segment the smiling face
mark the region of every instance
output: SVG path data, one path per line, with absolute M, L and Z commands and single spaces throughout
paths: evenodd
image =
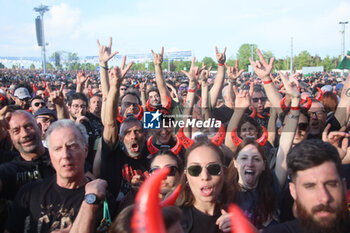
M 265 163 L 262 156 L 256 147 L 257 146 L 251 145 L 253 144 L 248 144 L 240 151 L 236 159 L 235 161 L 234 159 L 234 164 L 238 171 L 239 175 L 239 184 L 246 189 L 253 189 L 257 187 L 259 180 L 259 178 L 262 173 L 265 169 Z
M 19 114 L 13 114 L 9 122 L 10 127 L 9 131 L 13 144 L 18 151 L 22 154 L 31 153 L 37 152 L 41 144 L 41 132 L 34 118 L 29 116 L 27 113 L 21 113 Z
M 155 91 L 151 91 L 149 94 L 150 104 L 153 106 L 158 106 L 156 105 L 160 104 L 160 98 L 159 94 Z
M 255 126 L 249 122 L 246 122 L 241 125 L 240 134 L 240 136 L 243 140 L 244 139 L 248 136 L 250 136 L 256 138 L 257 138 L 257 134 L 258 134 L 257 130 Z
M 224 175 L 223 166 L 219 156 L 216 151 L 209 147 L 205 146 L 200 146 L 192 151 L 188 156 L 187 161 L 185 173 L 190 188 L 195 200 L 194 205 L 197 209 L 201 209 L 201 206 L 205 205 L 209 203 L 216 203 L 217 199 L 223 188 L 224 180 Z M 220 174 L 216 175 L 210 175 L 206 167 L 212 164 L 218 164 L 221 166 L 221 170 Z M 187 169 L 194 165 L 198 165 L 203 169 L 198 176 L 194 176 L 190 175 Z

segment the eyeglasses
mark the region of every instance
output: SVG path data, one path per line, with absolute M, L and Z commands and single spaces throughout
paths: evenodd
M 72 107 L 75 109 L 81 108 L 84 109 L 86 108 L 86 105 L 82 104 L 83 105 L 76 104 L 72 104 Z
M 176 173 L 179 169 L 175 166 L 166 166 L 170 168 L 170 172 L 169 172 L 168 176 L 175 176 Z M 151 168 L 149 172 L 151 174 L 155 172 L 157 170 L 161 168 L 158 167 L 153 167 L 155 168 Z
M 298 126 L 299 130 L 306 131 L 308 127 L 308 123 L 299 123 Z
M 124 102 L 123 105 L 127 108 L 131 106 L 131 105 L 136 108 L 137 106 L 138 108 L 138 104 L 136 103 L 128 102 Z
M 219 164 L 210 164 L 205 167 L 210 175 L 215 176 L 217 176 L 221 174 L 221 167 L 223 167 Z M 187 168 L 188 174 L 194 177 L 197 177 L 202 173 L 203 167 L 199 165 L 192 165 Z
M 258 102 L 260 99 L 261 102 L 265 102 L 267 99 L 267 97 L 260 97 L 258 98 L 252 98 L 253 102 Z
M 34 104 L 35 107 L 39 107 L 40 105 L 44 107 L 45 106 L 47 105 L 43 102 L 37 102 L 35 103 Z
M 180 86 L 179 89 L 179 91 L 187 91 L 188 90 L 188 86 Z
M 126 88 L 120 88 L 120 90 L 124 91 L 128 89 Z
M 323 116 L 325 112 L 324 110 L 320 110 L 320 111 L 311 112 L 310 110 L 308 113 L 311 118 L 314 114 L 316 114 L 317 117 L 323 117 Z

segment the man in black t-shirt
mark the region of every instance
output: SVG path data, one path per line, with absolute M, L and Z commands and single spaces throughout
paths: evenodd
M 89 183 L 84 173 L 84 162 L 87 156 L 88 150 L 88 137 L 85 129 L 83 125 L 75 123 L 70 120 L 61 120 L 52 124 L 46 134 L 46 139 L 50 154 L 50 158 L 53 166 L 56 171 L 56 176 L 36 182 L 28 184 L 19 191 L 14 201 L 13 207 L 6 225 L 6 232 L 50 232 L 54 230 L 61 230 L 70 227 L 80 229 L 76 232 L 94 232 L 97 217 L 99 208 L 106 196 L 106 191 L 107 183 L 102 180 L 95 180 Z M 110 208 L 113 217 L 114 208 Z
M 291 181 L 289 184 L 290 192 L 296 203 L 295 215 L 297 219 L 267 228 L 264 232 L 269 233 L 276 232 L 280 233 L 319 232 L 332 232 L 341 233 L 350 232 L 350 221 L 345 198 L 345 194 L 346 186 L 345 181 L 341 176 L 341 161 L 337 149 L 330 144 L 319 140 L 304 140 L 293 148 L 288 155 L 287 160 L 288 171 Z

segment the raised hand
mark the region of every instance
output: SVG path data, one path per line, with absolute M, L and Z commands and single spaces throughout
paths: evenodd
M 99 61 L 103 63 L 106 63 L 117 54 L 119 53 L 116 51 L 112 53 L 111 51 L 112 49 L 112 37 L 110 37 L 109 44 L 108 46 L 107 46 L 102 45 L 101 47 L 99 40 L 97 40 L 97 42 L 99 49 Z
M 250 105 L 250 98 L 249 91 L 247 90 L 242 90 L 238 91 L 236 86 L 233 86 L 233 89 L 236 96 L 235 103 L 235 107 L 238 108 L 248 108 Z
M 126 58 L 124 55 L 122 62 L 121 67 L 116 66 L 113 68 L 109 70 L 109 79 L 111 87 L 112 85 L 116 87 L 120 85 L 122 82 L 125 76 L 133 64 L 132 62 L 129 63 L 127 67 L 125 67 Z
M 350 136 L 350 134 L 343 131 L 347 128 L 343 127 L 338 131 L 333 131 L 329 133 L 330 127 L 331 129 L 331 124 L 327 124 L 322 134 L 322 140 L 331 144 L 336 148 L 337 148 L 339 155 L 340 159 L 343 159 L 349 151 L 348 144 L 349 146 L 349 141 L 348 137 Z M 340 144 L 341 139 L 343 139 L 341 145 Z
M 289 78 L 281 73 L 280 71 L 279 73 L 285 88 L 286 94 L 290 95 L 292 97 L 299 97 L 300 95 L 300 93 L 298 89 L 298 85 L 299 85 L 298 81 L 296 77 L 300 74 L 297 74 L 299 73 L 291 75 Z
M 226 50 L 226 46 L 224 49 L 223 53 L 219 53 L 217 46 L 215 46 L 216 57 L 219 64 L 223 64 L 221 65 L 225 64 L 226 60 L 226 54 L 225 56 Z
M 52 90 L 49 84 L 46 87 L 47 92 L 49 95 L 49 96 L 48 100 L 54 104 L 56 105 L 63 106 L 64 106 L 64 99 L 63 92 L 64 84 L 61 84 L 60 90 L 56 91 L 52 91 Z
M 239 70 L 238 65 L 238 60 L 236 60 L 235 67 L 231 66 L 233 67 L 227 66 L 225 63 L 225 65 L 227 69 L 227 74 L 230 81 L 231 82 L 237 81 L 236 80 L 237 78 L 241 76 L 241 75 L 244 71 L 244 69 Z
M 249 56 L 249 60 L 253 68 L 255 73 L 264 81 L 269 79 L 269 74 L 271 73 L 273 66 L 273 65 L 275 58 L 273 57 L 271 58 L 269 63 L 266 62 L 262 54 L 258 48 L 257 50 L 256 50 L 259 56 L 260 61 L 253 61 Z
M 164 49 L 164 47 L 162 47 L 161 52 L 160 54 L 153 53 L 155 52 L 152 50 L 151 51 L 153 55 L 153 61 L 154 65 L 161 65 L 163 61 Z
M 206 69 L 202 69 L 199 76 L 199 81 L 203 83 L 203 82 L 207 82 L 208 78 L 209 78 L 210 72 L 212 68 L 213 67 L 209 67 L 209 68 L 207 71 Z
M 86 74 L 84 70 L 82 70 L 82 72 L 77 71 L 77 79 L 76 84 L 81 84 L 81 85 L 85 83 L 85 82 L 88 78 L 88 76 L 86 76 Z
M 11 113 L 7 112 L 8 108 L 7 106 L 6 106 L 1 109 L 0 110 L 0 141 L 6 138 L 8 130 L 10 129 L 9 125 L 9 121 L 11 117 Z
M 192 81 L 196 83 L 197 82 L 200 71 L 199 67 L 196 67 L 195 64 L 195 57 L 193 57 L 191 65 L 189 72 L 182 70 L 180 71 L 183 73 L 188 77 L 190 81 Z M 205 66 L 204 67 L 205 69 Z

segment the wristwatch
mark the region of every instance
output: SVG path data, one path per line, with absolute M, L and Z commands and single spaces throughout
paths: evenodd
M 101 201 L 97 196 L 96 194 L 90 193 L 85 195 L 84 200 L 87 202 L 85 203 L 92 204 L 100 204 L 101 202 Z

